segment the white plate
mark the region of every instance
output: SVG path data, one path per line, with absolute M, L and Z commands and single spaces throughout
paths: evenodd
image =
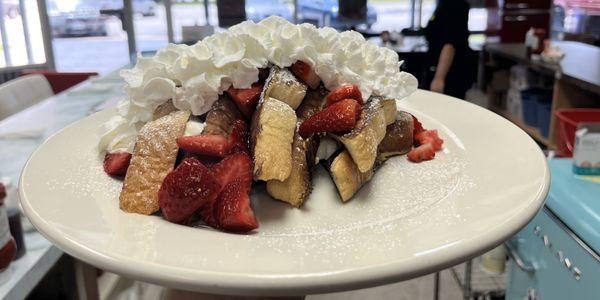
M 445 140 L 445 149 L 432 161 L 417 164 L 409 163 L 404 156 L 391 159 L 377 172 L 372 182 L 363 187 L 350 203 L 342 204 L 338 199 L 334 186 L 325 171 L 319 167 L 314 177 L 314 191 L 302 209 L 294 209 L 282 203 L 271 200 L 263 192 L 255 191 L 251 200 L 261 223 L 257 233 L 249 235 L 230 234 L 203 228 L 191 228 L 167 222 L 160 217 L 124 213 L 117 207 L 121 182 L 110 178 L 102 172 L 102 158 L 96 150 L 98 126 L 116 113 L 114 109 L 102 111 L 70 126 L 50 138 L 32 155 L 22 173 L 20 191 L 23 209 L 34 225 L 50 240 L 69 254 L 104 269 L 142 280 L 173 287 L 210 293 L 268 295 L 310 294 L 354 289 L 400 281 L 448 267 L 496 246 L 524 226 L 540 208 L 549 189 L 549 173 L 544 156 L 533 140 L 513 124 L 493 113 L 466 102 L 430 92 L 420 91 L 398 104 L 400 108 L 416 114 L 427 128 L 438 129 Z

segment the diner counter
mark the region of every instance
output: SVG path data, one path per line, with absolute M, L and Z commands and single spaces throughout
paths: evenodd
M 555 159 L 548 161 L 552 174 L 551 188 L 545 205 L 556 215 L 600 257 L 600 200 L 600 183 L 595 181 L 589 177 L 583 176 L 579 176 L 573 173 L 573 163 L 572 159 Z
M 403 36 L 395 43 L 387 42 L 389 43 L 382 43 L 381 37 L 377 36 L 368 38 L 368 41 L 377 45 L 381 47 L 385 47 L 395 51 L 396 52 L 401 55 L 412 54 L 424 54 L 428 52 L 428 48 L 427 42 L 424 36 Z M 480 35 L 472 35 L 469 39 L 469 45 L 472 50 L 477 51 L 481 51 L 484 44 L 483 45 L 484 38 Z
M 485 44 L 484 49 L 491 54 L 503 57 L 525 65 L 532 69 L 544 74 L 552 76 L 556 79 L 560 79 L 578 87 L 596 94 L 600 94 L 600 48 L 582 43 L 569 41 L 552 41 L 553 45 L 558 45 L 565 52 L 565 57 L 557 64 L 547 63 L 541 60 L 533 60 L 527 56 L 526 48 L 524 44 L 510 43 L 491 43 Z
M 385 47 L 395 51 L 400 54 L 423 53 L 427 53 L 428 49 L 427 43 L 424 36 L 407 36 L 400 39 L 395 43 L 388 42 L 384 44 L 380 36 L 368 38 L 368 41 L 375 44 L 380 47 Z

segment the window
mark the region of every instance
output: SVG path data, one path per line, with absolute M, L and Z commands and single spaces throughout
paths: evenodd
M 37 4 L 36 0 L 0 0 L 0 48 L 2 49 L 0 55 L 0 67 L 15 67 L 36 64 L 42 64 L 46 62 L 46 56 L 44 50 L 43 41 Z
M 388 30 L 389 31 L 400 31 L 405 28 L 411 28 L 426 27 L 428 22 L 436 8 L 437 0 L 369 0 L 369 9 L 373 8 L 377 15 L 377 21 L 371 26 L 373 30 L 378 31 Z M 471 7 L 469 14 L 469 29 L 472 31 L 481 32 L 485 31 L 487 23 L 487 9 L 484 8 L 481 1 L 469 0 Z
M 208 29 L 201 26 L 207 25 L 218 26 L 216 1 L 207 1 L 209 5 L 207 10 L 205 10 L 204 1 L 188 0 L 177 0 L 172 3 L 171 9 L 172 13 L 174 40 L 176 43 L 187 42 L 193 37 L 200 35 L 202 36 L 206 33 L 210 34 L 210 32 L 203 32 Z
M 371 0 L 369 3 L 368 10 L 374 9 L 376 13 L 377 21 L 371 26 L 374 31 L 381 31 L 385 30 L 392 31 L 401 31 L 402 29 L 411 27 L 411 19 L 413 15 L 411 1 L 407 0 L 394 1 L 376 0 Z
M 566 0 L 554 0 L 554 6 L 552 12 L 553 16 L 552 20 L 551 28 L 554 34 L 573 34 L 590 35 L 598 39 L 600 38 L 600 3 L 596 1 Z
M 426 27 L 428 22 L 436 8 L 437 2 L 436 0 L 424 0 L 421 2 L 423 2 L 421 6 L 421 12 L 420 21 L 421 27 Z M 418 14 L 418 11 L 414 13 Z
M 483 32 L 487 29 L 487 24 L 488 10 L 484 8 L 471 8 L 469 12 L 469 21 L 468 25 L 470 31 Z

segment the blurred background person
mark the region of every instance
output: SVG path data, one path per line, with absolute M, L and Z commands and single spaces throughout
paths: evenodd
M 436 92 L 464 99 L 466 91 L 470 88 L 474 80 L 474 71 L 475 67 L 474 52 L 470 49 L 468 41 L 469 33 L 468 25 L 469 5 L 466 0 L 439 0 L 438 4 L 425 29 L 425 36 L 428 43 L 427 64 L 424 87 Z

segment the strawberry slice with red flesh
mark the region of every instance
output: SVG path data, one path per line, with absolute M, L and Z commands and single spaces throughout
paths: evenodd
M 105 173 L 111 176 L 124 176 L 126 173 L 131 160 L 132 154 L 125 152 L 116 152 L 112 153 L 106 153 L 104 160 L 104 165 L 103 165 Z
M 355 99 L 345 99 L 335 103 L 316 113 L 311 117 L 302 123 L 299 128 L 299 133 L 304 139 L 315 133 L 326 132 L 345 132 L 353 129 L 360 114 L 361 106 Z
M 211 169 L 222 187 L 224 187 L 235 180 L 239 180 L 242 187 L 246 189 L 245 193 L 249 193 L 251 188 L 253 175 L 253 164 L 249 155 L 245 152 L 239 152 L 228 156 L 218 163 L 212 166 Z M 213 202 L 200 209 L 199 213 L 203 221 L 209 226 L 218 228 L 219 224 L 215 216 L 215 202 Z
M 357 101 L 361 105 L 365 104 L 363 102 L 362 95 L 358 87 L 358 86 L 350 84 L 343 84 L 336 88 L 327 95 L 327 107 L 337 102 L 341 101 L 345 99 L 353 99 Z
M 184 151 L 183 150 L 184 153 L 181 159 L 177 165 L 176 163 L 176 167 L 182 161 L 187 158 L 191 157 L 195 158 L 201 162 L 204 165 L 210 169 L 210 168 L 221 160 L 221 158 L 217 157 L 201 155 L 194 154 L 190 152 Z
M 221 186 L 211 171 L 195 158 L 191 157 L 183 160 L 180 165 L 166 176 L 158 192 L 158 203 L 164 217 L 169 221 L 177 223 L 181 223 L 193 215 L 195 211 L 209 203 L 213 202 L 218 196 L 221 189 Z
M 423 127 L 422 123 L 413 115 L 412 115 L 414 127 L 413 132 L 413 136 L 417 136 L 415 135 L 425 130 Z
M 197 212 L 200 218 L 205 224 L 209 226 L 217 229 L 220 228 L 218 221 L 215 216 L 215 204 L 218 199 L 218 196 L 213 202 L 204 206 L 200 208 Z
M 232 126 L 233 127 L 229 137 L 217 134 L 203 134 L 192 136 L 182 136 L 177 139 L 177 143 L 179 147 L 187 152 L 203 156 L 222 158 L 229 154 L 237 152 L 249 152 L 248 143 L 249 135 L 248 126 L 244 120 L 235 120 Z
M 437 151 L 441 150 L 443 145 L 443 141 L 439 136 L 437 130 L 424 130 L 414 135 L 414 139 L 418 145 L 431 144 L 433 147 L 435 151 Z
M 224 136 L 217 134 L 200 134 L 202 135 L 190 136 L 182 136 L 177 139 L 177 143 L 179 147 L 188 152 L 213 157 L 223 157 L 227 154 L 228 150 L 228 139 Z
M 257 105 L 259 98 L 263 88 L 263 84 L 258 82 L 253 84 L 250 88 L 244 89 L 239 89 L 230 87 L 226 92 L 232 99 L 235 103 L 240 111 L 248 118 L 251 118 Z
M 232 153 L 243 152 L 249 153 L 249 130 L 248 126 L 246 122 L 242 120 L 235 120 L 232 126 L 232 130 L 229 136 L 228 141 L 228 153 Z
M 416 148 L 412 149 L 407 155 L 408 159 L 413 162 L 419 162 L 433 159 L 435 156 L 435 152 L 441 150 L 443 146 L 444 141 L 439 136 L 437 130 L 429 130 L 425 129 L 419 120 L 413 115 L 413 125 L 414 123 L 413 136 L 414 144 Z
M 258 228 L 259 225 L 250 204 L 250 200 L 248 191 L 250 187 L 243 183 L 241 179 L 236 178 L 233 182 L 229 183 L 223 190 L 220 195 L 215 204 L 214 215 L 221 229 L 232 232 L 244 233 L 252 230 Z
M 313 89 L 317 88 L 321 80 L 311 66 L 303 61 L 297 61 L 289 67 L 293 73 L 311 88 Z
M 418 147 L 411 150 L 407 155 L 408 159 L 413 162 L 417 163 L 422 161 L 429 160 L 433 159 L 435 156 L 435 151 L 433 146 L 431 143 L 427 143 L 419 146 Z
M 249 155 L 245 152 L 239 152 L 228 156 L 213 166 L 211 169 L 215 177 L 219 182 L 222 187 L 224 187 L 238 178 L 244 186 L 249 187 L 246 192 L 250 192 L 250 188 L 253 178 L 253 162 Z

